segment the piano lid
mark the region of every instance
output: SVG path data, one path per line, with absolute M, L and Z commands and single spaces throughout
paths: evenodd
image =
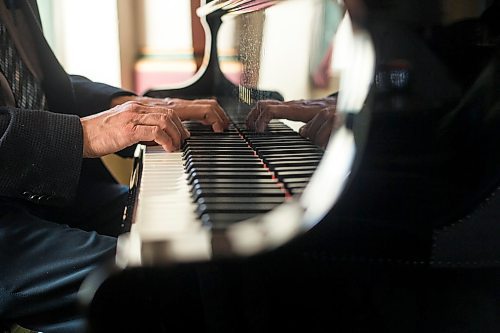
M 285 0 L 215 0 L 205 4 L 201 6 L 197 9 L 197 15 L 201 17 L 209 14 L 218 10 L 222 10 L 228 12 L 232 12 L 240 14 L 247 13 L 260 10 L 265 9 L 279 2 Z

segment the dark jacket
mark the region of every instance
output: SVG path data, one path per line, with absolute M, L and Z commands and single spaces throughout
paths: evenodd
M 37 5 L 35 0 L 28 1 L 10 1 L 0 4 L 0 10 L 4 11 L 0 17 L 11 15 L 17 24 L 25 24 L 25 29 L 13 29 L 10 34 L 24 62 L 30 67 L 35 60 L 38 66 L 38 76 L 48 101 L 48 110 L 23 110 L 5 101 L 0 107 L 0 198 L 21 199 L 39 204 L 58 205 L 66 203 L 74 196 L 82 166 L 83 139 L 82 128 L 79 118 L 108 109 L 112 98 L 117 95 L 130 93 L 104 84 L 92 82 L 85 77 L 68 75 L 58 61 L 44 37 Z M 1 91 L 3 95 L 13 97 L 4 75 L 0 72 Z M 24 30 L 29 36 L 20 36 Z

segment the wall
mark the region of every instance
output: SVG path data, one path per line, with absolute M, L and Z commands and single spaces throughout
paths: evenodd
M 47 27 L 45 32 L 56 54 L 68 73 L 84 75 L 95 81 L 107 83 L 114 85 L 121 85 L 120 62 L 118 30 L 118 23 L 116 0 L 91 0 L 79 1 L 57 0 L 39 0 L 39 4 L 42 9 L 42 24 Z

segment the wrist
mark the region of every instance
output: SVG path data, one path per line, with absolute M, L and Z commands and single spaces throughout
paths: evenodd
M 82 155 L 83 153 L 83 158 L 91 158 L 96 157 L 92 152 L 90 145 L 90 137 L 88 125 L 88 119 L 82 118 L 80 118 L 81 126 L 82 126 L 83 140 L 83 150 Z
M 110 107 L 112 108 L 118 105 L 124 104 L 125 103 L 129 101 L 132 101 L 137 99 L 137 96 L 133 95 L 120 95 L 112 98 Z

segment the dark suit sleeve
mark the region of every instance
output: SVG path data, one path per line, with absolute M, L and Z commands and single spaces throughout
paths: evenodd
M 79 116 L 82 117 L 97 113 L 109 109 L 111 104 L 111 100 L 115 97 L 125 95 L 135 95 L 134 93 L 115 87 L 105 84 L 92 81 L 85 77 L 76 75 L 70 75 L 70 77 L 79 111 Z
M 58 114 L 45 111 L 22 110 L 8 107 L 0 107 L 0 197 L 18 199 L 24 199 L 38 204 L 55 205 L 61 205 L 72 199 L 76 191 L 82 163 L 83 141 L 83 134 L 79 117 L 72 115 Z

